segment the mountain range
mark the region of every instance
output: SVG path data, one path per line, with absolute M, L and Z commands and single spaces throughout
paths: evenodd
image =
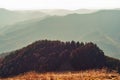
M 3 9 L 0 9 L 0 53 L 8 52 L 14 50 L 18 49 L 27 45 L 37 40 L 42 39 L 58 40 L 67 41 L 71 40 L 80 41 L 86 42 L 89 41 L 96 43 L 107 55 L 120 59 L 120 34 L 119 29 L 120 31 L 120 26 L 119 28 L 120 22 L 120 10 L 98 10 L 100 11 L 92 10 L 79 10 L 75 11 L 63 10 L 48 10 L 28 11 L 11 11 Z M 81 12 L 86 11 L 83 13 Z

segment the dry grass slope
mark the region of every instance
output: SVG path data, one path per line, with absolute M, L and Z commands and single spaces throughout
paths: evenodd
M 113 71 L 114 72 L 108 72 L 104 69 L 100 70 L 91 70 L 76 72 L 71 72 L 57 73 L 52 72 L 50 73 L 42 73 L 42 74 L 34 72 L 30 72 L 14 77 L 10 78 L 0 79 L 1 80 L 120 80 L 120 74 L 117 73 Z

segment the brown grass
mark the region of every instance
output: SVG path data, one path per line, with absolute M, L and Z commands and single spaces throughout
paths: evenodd
M 111 72 L 108 72 L 104 69 L 100 69 L 102 70 L 91 70 L 76 72 L 67 72 L 61 73 L 63 72 L 59 73 L 53 73 L 55 72 L 46 73 L 42 73 L 42 74 L 34 72 L 30 72 L 16 76 L 16 77 L 9 78 L 1 79 L 0 80 L 120 80 L 120 74 L 116 73 L 115 71 Z

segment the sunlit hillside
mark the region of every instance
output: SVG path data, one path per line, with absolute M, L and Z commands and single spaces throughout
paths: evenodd
M 1 79 L 0 80 L 120 80 L 120 74 L 117 73 L 113 71 L 114 72 L 107 72 L 107 70 L 103 69 L 101 70 L 91 70 L 76 72 L 67 72 L 61 73 L 63 72 L 59 73 L 42 73 L 42 74 L 34 72 L 30 72 L 16 76 L 16 77 L 9 78 Z

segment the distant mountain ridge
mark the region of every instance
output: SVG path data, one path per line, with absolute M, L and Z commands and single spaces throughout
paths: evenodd
M 120 53 L 120 35 L 119 37 L 120 31 L 119 33 L 120 28 L 119 25 L 120 25 L 119 21 L 120 17 L 120 11 L 118 10 L 102 10 L 88 14 L 80 14 L 74 13 L 63 16 L 57 16 L 57 15 L 45 17 L 44 19 L 39 18 L 16 23 L 12 25 L 6 26 L 5 27 L 7 28 L 2 28 L 0 32 L 0 52 L 7 52 L 18 49 L 27 45 L 37 40 L 42 39 L 49 39 L 54 40 L 59 39 L 65 41 L 75 39 L 73 40 L 80 41 L 92 41 L 100 46 L 101 50 L 102 48 L 106 54 L 113 57 L 120 58 L 119 55 L 120 57 L 119 51 Z
M 44 10 L 18 10 L 14 11 L 5 9 L 4 8 L 0 8 L 0 28 L 5 26 L 8 25 L 14 24 L 14 23 L 23 21 L 30 20 L 37 18 L 42 19 L 46 16 L 55 16 L 53 15 L 60 16 L 64 16 L 69 14 L 78 13 L 91 13 L 95 11 L 93 10 L 85 10 L 79 11 L 81 10 L 72 11 L 68 10 L 58 9 Z
M 39 11 L 13 11 L 1 8 L 0 9 L 0 28 L 6 26 L 6 25 L 10 25 L 14 24 L 18 22 L 29 20 L 31 20 L 35 18 L 40 18 L 38 19 L 43 18 L 48 15 L 44 13 Z

